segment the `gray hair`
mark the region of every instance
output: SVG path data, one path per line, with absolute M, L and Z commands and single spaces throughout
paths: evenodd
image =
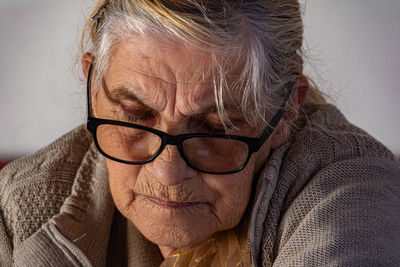
M 300 6 L 297 0 L 227 0 L 223 1 L 211 0 L 111 0 L 108 4 L 104 14 L 99 24 L 88 21 L 83 32 L 82 48 L 86 43 L 85 33 L 90 32 L 91 45 L 88 49 L 94 54 L 96 73 L 94 79 L 98 82 L 107 69 L 113 45 L 122 39 L 132 37 L 132 33 L 147 34 L 178 40 L 207 50 L 212 53 L 215 65 L 214 86 L 215 99 L 219 115 L 223 122 L 227 119 L 224 108 L 224 100 L 227 94 L 240 93 L 242 97 L 240 108 L 245 119 L 252 125 L 260 125 L 260 122 L 266 123 L 266 118 L 281 105 L 286 94 L 295 84 L 303 69 L 303 61 L 301 53 L 301 47 L 303 39 L 303 29 Z M 233 66 L 241 64 L 241 72 L 235 83 L 227 91 L 226 75 Z M 104 2 L 101 0 L 91 14 L 92 16 Z

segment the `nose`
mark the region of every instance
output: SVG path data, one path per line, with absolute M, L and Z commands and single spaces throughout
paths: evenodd
M 166 145 L 166 146 L 160 155 L 156 159 L 151 162 L 144 165 L 148 173 L 154 178 L 158 180 L 161 184 L 169 186 L 174 185 L 180 184 L 184 182 L 184 180 L 189 179 L 197 175 L 197 171 L 189 167 L 181 156 L 181 155 L 176 145 Z

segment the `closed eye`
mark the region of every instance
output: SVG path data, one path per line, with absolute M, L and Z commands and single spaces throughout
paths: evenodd
M 135 123 L 137 123 L 143 122 L 153 119 L 155 115 L 153 111 L 151 110 L 152 111 L 138 112 L 132 112 L 124 111 L 122 116 L 130 122 Z
M 226 125 L 224 126 L 218 118 L 215 122 L 215 120 L 205 117 L 207 116 L 201 115 L 195 115 L 191 117 L 194 132 L 216 134 L 226 134 L 229 130 L 230 128 Z
M 223 125 L 216 125 L 209 122 L 205 120 L 198 126 L 198 128 L 202 128 L 206 130 L 206 131 L 210 133 L 221 134 L 225 134 L 226 132 L 226 130 Z

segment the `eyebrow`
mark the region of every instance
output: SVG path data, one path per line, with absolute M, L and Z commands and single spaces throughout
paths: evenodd
M 154 109 L 142 101 L 129 89 L 123 86 L 120 86 L 110 92 L 108 88 L 104 79 L 102 79 L 102 84 L 106 95 L 108 99 L 114 103 L 118 103 L 118 101 L 125 100 L 135 102 L 144 107 L 151 109 Z M 228 105 L 224 107 L 224 108 L 229 118 L 232 115 L 236 115 L 241 112 L 238 110 L 237 106 L 233 105 Z M 211 105 L 204 108 L 204 110 L 198 113 L 197 115 L 205 115 L 211 113 L 218 113 L 217 105 Z M 231 120 L 237 120 L 236 116 L 234 116 Z M 192 114 L 192 115 L 196 115 L 196 114 Z
M 114 103 L 118 103 L 118 101 L 124 100 L 128 100 L 134 102 L 135 102 L 146 107 L 150 108 L 150 107 L 141 101 L 132 91 L 127 88 L 123 86 L 121 86 L 111 92 L 108 88 L 104 79 L 102 79 L 102 84 L 106 95 L 108 99 Z

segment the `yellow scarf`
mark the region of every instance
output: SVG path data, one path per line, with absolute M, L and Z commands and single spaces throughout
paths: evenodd
M 164 261 L 161 265 L 161 267 L 178 267 L 182 266 L 215 267 L 231 267 L 242 266 L 240 267 L 250 266 L 250 256 L 247 247 L 247 239 L 246 234 L 239 230 L 239 227 L 218 233 L 205 242 L 195 247 L 178 249 L 172 252 Z

